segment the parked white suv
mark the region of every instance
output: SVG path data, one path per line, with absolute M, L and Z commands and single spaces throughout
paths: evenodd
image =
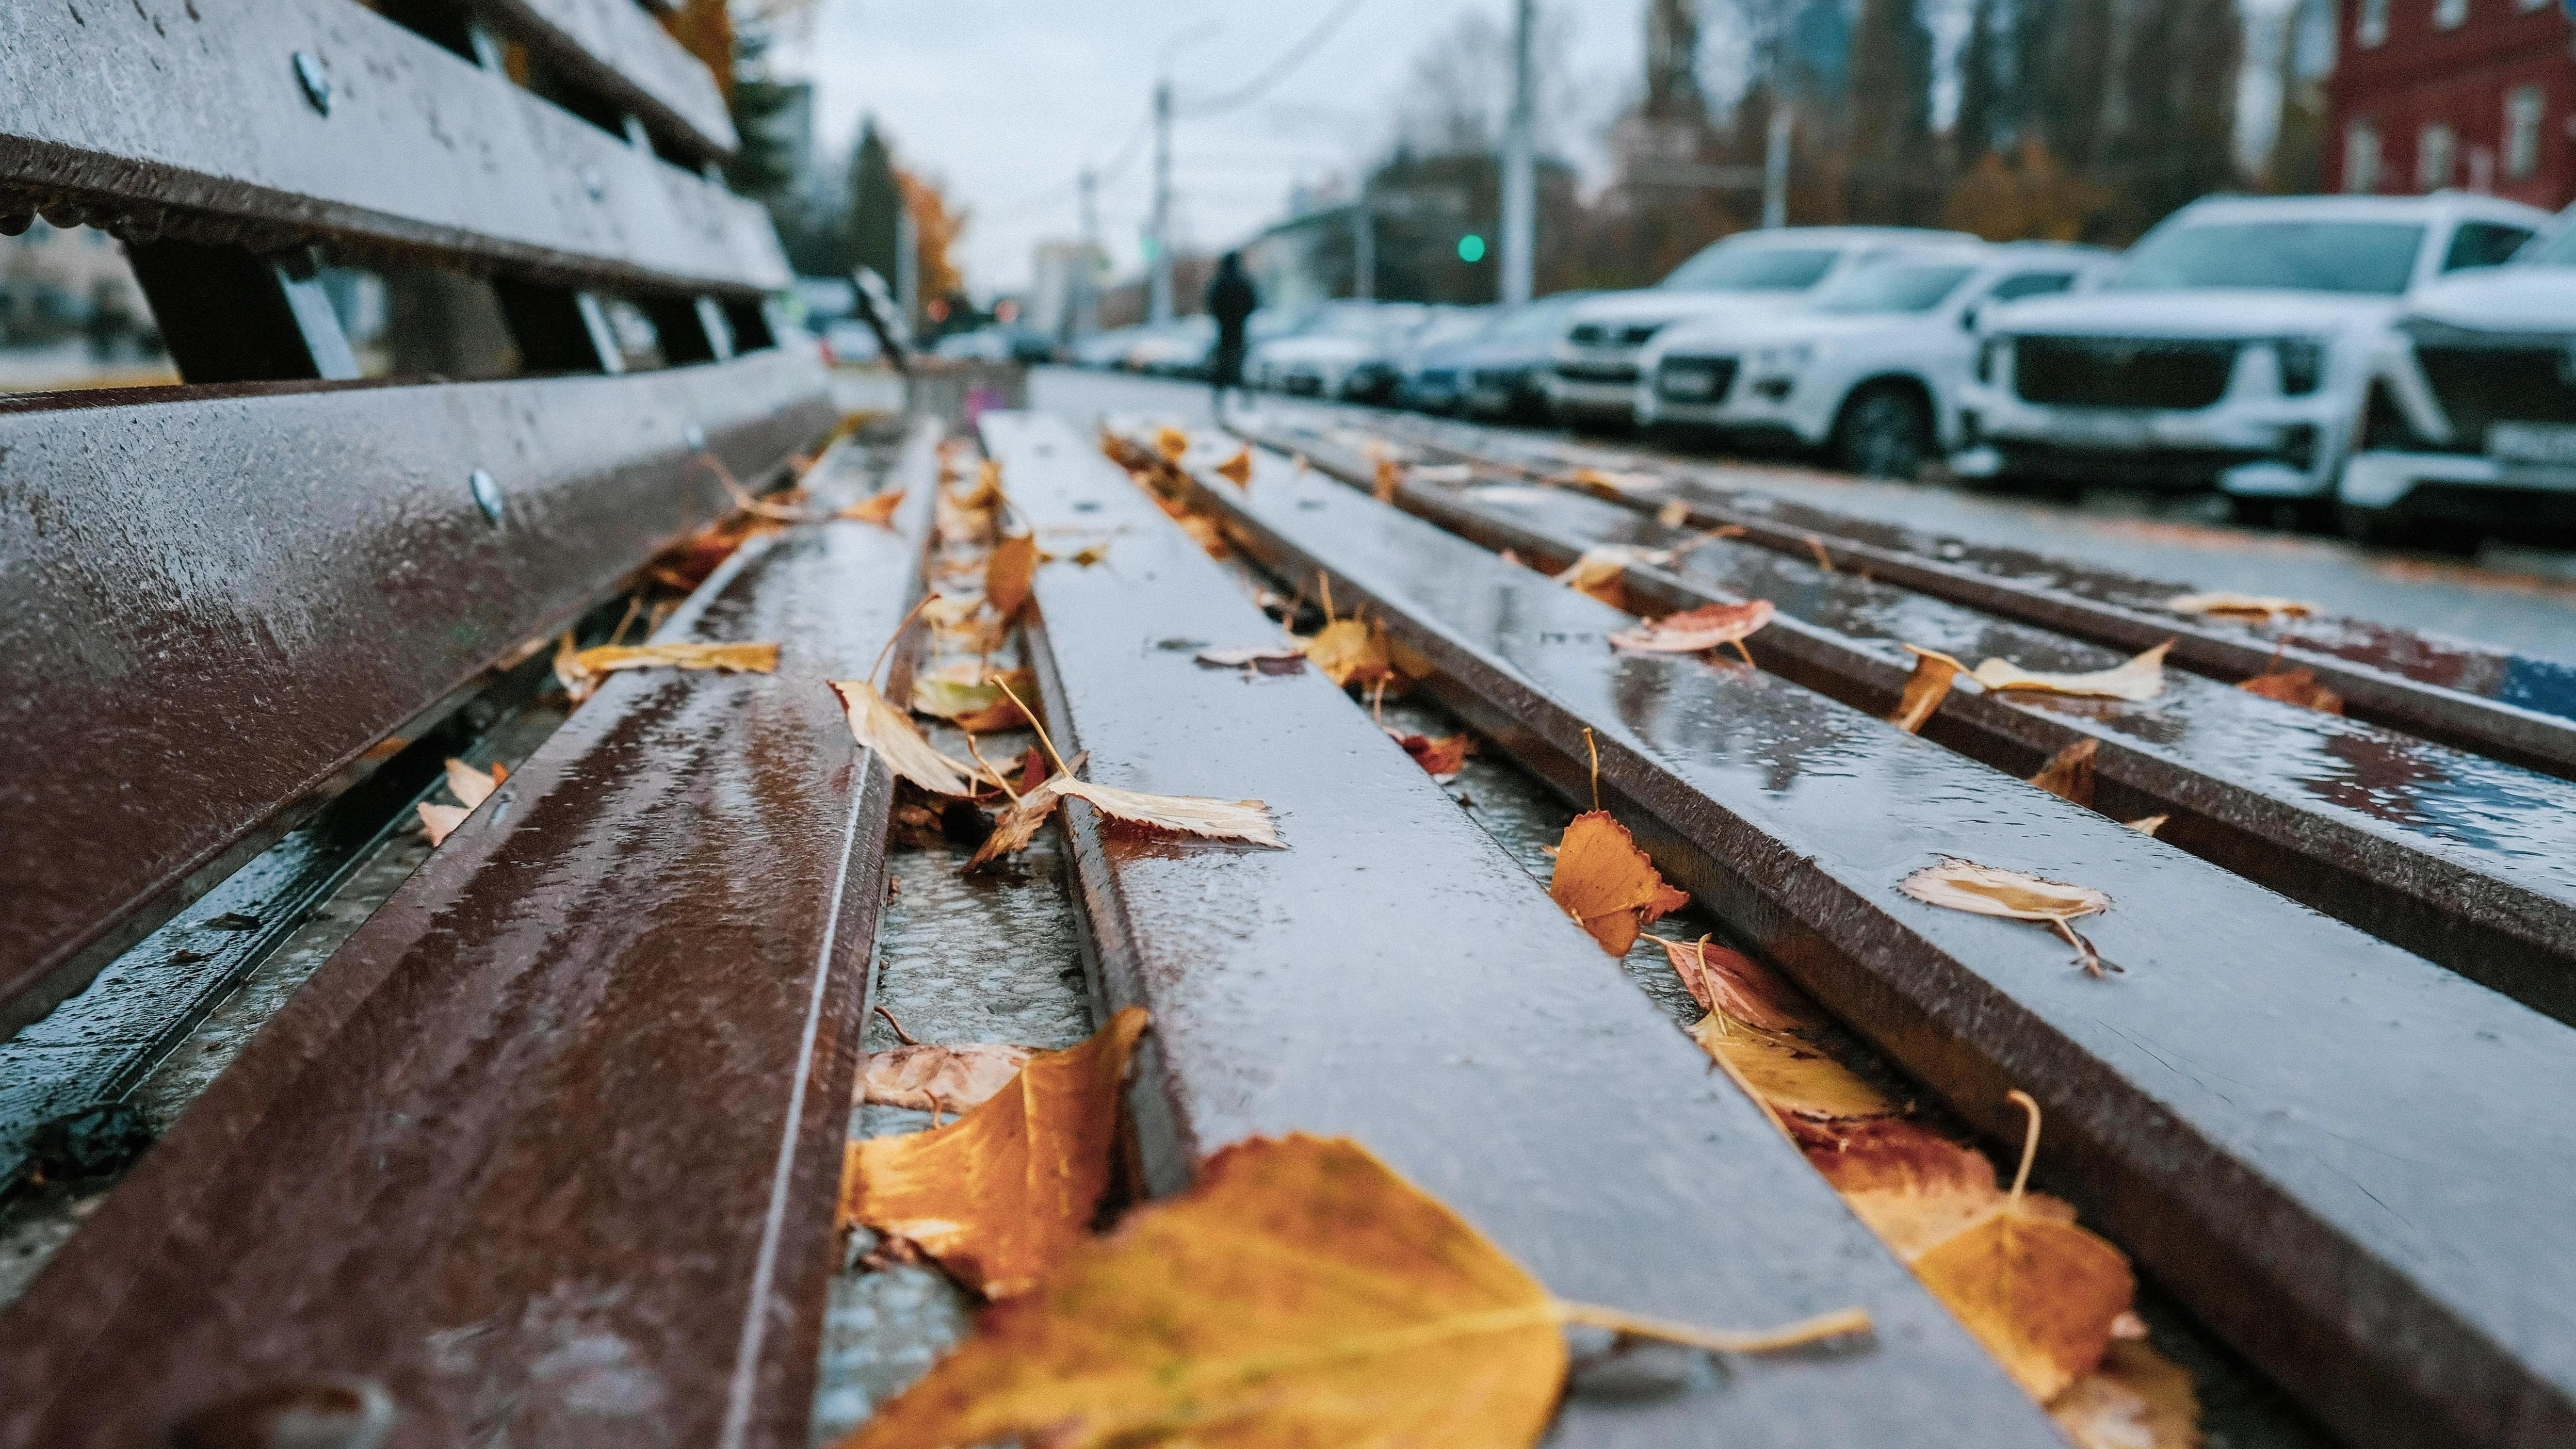
M 2576 524 L 2576 213 L 2501 267 L 2441 279 L 2411 296 L 2376 354 L 2356 452 L 2345 467 L 2338 490 L 2345 530 L 2365 542 L 2467 541 L 2497 522 Z
M 2305 521 L 2325 512 L 2360 409 L 2371 353 L 2405 293 L 2448 272 L 2500 262 L 2548 218 L 2544 212 L 2492 197 L 2442 192 L 2424 197 L 2213 198 L 2188 205 L 2148 233 L 2100 288 L 2078 295 L 2025 301 L 1991 313 L 1966 408 L 1967 447 L 1952 463 L 1957 471 L 2221 488 L 2247 521 L 2272 521 L 2285 511 Z
M 2045 243 L 1951 243 L 1892 249 L 1820 286 L 1802 307 L 1776 315 L 1676 323 L 1658 336 L 1643 353 L 1636 406 L 1640 423 L 1710 426 L 1743 441 L 1780 443 L 1822 452 L 1838 468 L 1875 476 L 1910 478 L 1958 442 L 1959 401 L 1978 353 L 1977 319 L 1984 309 L 2021 298 L 2068 291 L 2100 276 L 2116 259 L 2105 250 Z
M 1718 241 L 1683 263 L 1655 287 L 1603 295 L 1582 303 L 1571 312 L 1554 353 L 1547 389 L 1551 411 L 1561 423 L 1632 423 L 1642 351 L 1662 328 L 1682 319 L 1777 312 L 1796 305 L 1820 285 L 1893 246 L 1940 240 L 1974 242 L 1968 234 L 1893 227 L 1810 227 L 1743 232 Z

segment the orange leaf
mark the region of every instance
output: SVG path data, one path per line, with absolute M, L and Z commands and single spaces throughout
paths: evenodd
M 1249 446 L 1244 446 L 1234 456 L 1216 465 L 1215 471 L 1238 486 L 1247 488 L 1254 469 L 1253 459 Z
M 1614 648 L 1642 652 L 1694 653 L 1742 640 L 1767 625 L 1775 611 L 1770 601 L 1757 599 L 1740 604 L 1711 604 L 1611 635 L 1609 641 Z
M 1462 768 L 1465 758 L 1475 750 L 1473 739 L 1465 733 L 1444 737 L 1430 737 L 1387 729 L 1387 733 L 1428 773 L 1443 784 L 1453 779 Z
M 466 821 L 471 812 L 467 808 L 422 802 L 416 808 L 430 844 L 434 849 L 443 844 L 444 840 Z
M 1674 970 L 1703 1011 L 1718 1012 L 1733 1020 L 1772 1030 L 1811 1028 L 1823 1023 L 1812 1002 L 1769 969 L 1740 952 L 1712 944 L 1705 935 L 1694 943 L 1657 938 Z
M 1396 460 L 1388 457 L 1379 457 L 1375 463 L 1375 475 L 1372 496 L 1381 503 L 1393 503 L 1406 473 L 1404 465 Z
M 1110 1179 L 1121 1089 L 1131 1049 L 1148 1021 L 1142 1008 L 1129 1007 L 1077 1048 L 1034 1056 L 1007 1088 L 956 1122 L 927 1132 L 855 1142 L 847 1148 L 842 1219 L 912 1241 L 965 1284 L 995 1300 L 1028 1290 L 1085 1237 Z
M 1593 937 L 1610 956 L 1623 956 L 1647 924 L 1689 903 L 1688 895 L 1666 884 L 1645 853 L 1636 847 L 1629 831 L 1606 812 L 1597 810 L 1577 816 L 1560 837 L 1550 888 L 1550 897 Z
M 1158 428 L 1155 437 L 1156 448 L 1166 460 L 1176 461 L 1188 452 L 1191 444 L 1188 434 L 1179 428 L 1166 425 Z
M 876 494 L 861 502 L 842 509 L 833 515 L 836 519 L 854 520 L 891 528 L 893 516 L 907 494 L 902 488 Z
M 1915 664 L 1904 687 L 1898 709 L 1887 718 L 1889 722 L 1911 733 L 1918 733 L 1951 691 L 1955 677 L 1966 667 L 1954 657 L 1908 644 L 1903 647 L 1915 656 Z
M 1024 534 L 1004 539 L 995 546 L 987 564 L 985 578 L 985 599 L 998 619 L 1008 621 L 1015 617 L 1028 600 L 1038 562 L 1038 552 L 1034 535 Z
M 2088 736 L 2068 746 L 2053 757 L 2028 783 L 2042 790 L 2088 808 L 2094 803 L 2095 761 L 2099 741 Z
M 479 807 L 498 787 L 506 773 L 506 767 L 496 767 L 495 774 L 481 771 L 459 759 L 451 758 L 444 762 L 446 784 L 459 801 L 468 811 Z
M 1013 1080 L 1037 1053 L 1029 1047 L 988 1043 L 955 1046 L 905 1045 L 866 1054 L 860 1091 L 864 1102 L 952 1115 L 964 1113 L 988 1100 Z
M 2269 699 L 2338 716 L 2343 713 L 2344 701 L 2336 692 L 2320 683 L 2313 668 L 2298 667 L 2268 673 L 2243 680 L 2236 688 Z
M 1914 1259 L 1913 1270 L 2033 1397 L 2046 1403 L 2100 1363 L 2111 1342 L 2113 1322 L 2130 1309 L 2136 1282 L 2124 1254 L 2101 1238 L 2074 1224 L 2011 1209 L 2008 1205 Z
M 1364 687 L 1392 677 L 1394 671 L 1381 626 L 1354 618 L 1347 618 L 1331 623 L 1303 642 L 1307 658 L 1338 686 L 1357 684 Z

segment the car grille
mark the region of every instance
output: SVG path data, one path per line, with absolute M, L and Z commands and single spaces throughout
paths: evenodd
M 2169 339 L 2020 336 L 2013 341 L 2016 390 L 2025 401 L 2048 405 L 2175 409 L 2197 409 L 2215 404 L 2226 390 L 2240 344 L 2234 342 Z
M 1669 358 L 1657 372 L 1656 389 L 1658 396 L 1678 402 L 1713 405 L 1724 402 L 1739 371 L 1739 359 L 1733 357 Z
M 1634 383 L 1640 377 L 1640 368 L 1630 363 L 1573 361 L 1556 363 L 1556 372 L 1559 377 L 1572 381 L 1588 383 Z
M 1641 347 L 1651 340 L 1662 324 L 1656 323 L 1626 324 L 1583 323 L 1573 327 L 1568 334 L 1571 341 L 1579 345 L 1593 347 L 1606 346 Z
M 2511 346 L 2420 346 L 2417 355 L 2423 372 L 2454 431 L 2454 446 L 2466 451 L 2484 451 L 2489 423 L 2499 420 L 2576 424 L 2576 389 L 2568 379 L 2576 363 L 2566 349 L 2525 344 Z

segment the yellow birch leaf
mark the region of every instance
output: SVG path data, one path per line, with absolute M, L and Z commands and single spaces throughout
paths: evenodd
M 1358 685 L 1365 687 L 1391 677 L 1394 671 L 1381 628 L 1356 618 L 1347 618 L 1330 623 L 1302 644 L 1307 658 L 1338 686 Z
M 1215 471 L 1238 486 L 1247 488 L 1254 469 L 1253 459 L 1249 446 L 1244 446 L 1234 456 L 1215 466 Z
M 2203 1441 L 2198 1426 L 2199 1408 L 2190 1375 L 2141 1340 L 2114 1340 L 2098 1369 L 2078 1379 L 2048 1404 L 2050 1415 L 2079 1449 L 2197 1449 Z
M 1888 722 L 1911 733 L 1918 733 L 1950 693 L 1957 675 L 1967 670 L 1965 664 L 1949 655 L 1908 644 L 1902 647 L 1915 656 L 1915 663 L 1905 684 L 1897 710 L 1887 717 Z
M 1165 425 L 1158 428 L 1155 437 L 1156 448 L 1166 460 L 1177 461 L 1188 452 L 1191 444 L 1188 434 L 1179 428 Z
M 1349 1140 L 1292 1136 L 1239 1142 L 1212 1154 L 1187 1192 L 1134 1210 L 1110 1236 L 1081 1245 L 1034 1291 L 981 1314 L 973 1335 L 839 1446 L 843 1449 L 953 1449 L 1011 1439 L 1060 1449 L 1384 1445 L 1418 1449 L 1527 1449 L 1547 1430 L 1568 1372 L 1564 1326 L 1578 1321 L 1730 1351 L 1763 1351 L 1867 1329 L 1867 1314 L 1850 1309 L 1765 1334 L 1719 1334 L 1560 1300 L 1460 1217 Z
M 1893 1115 L 1902 1108 L 1858 1075 L 1795 1034 L 1754 1027 L 1713 1012 L 1691 1029 L 1694 1038 L 1711 1057 L 1722 1060 L 1748 1089 L 1777 1111 L 1819 1118 L 1860 1118 Z
M 1667 884 L 1627 829 L 1606 812 L 1597 810 L 1580 815 L 1567 826 L 1558 843 L 1549 890 L 1552 899 L 1612 956 L 1623 956 L 1649 923 L 1689 903 L 1689 896 Z
M 1971 675 L 1988 690 L 2038 692 L 2142 702 L 2156 698 L 2163 690 L 2163 662 L 2174 641 L 2168 640 L 2111 669 L 2071 674 L 2027 671 L 2001 658 L 1986 659 Z
M 2072 1223 L 2014 1210 L 2008 1203 L 1977 1224 L 1918 1256 L 1911 1264 L 1918 1276 L 2034 1398 L 2046 1403 L 2100 1363 L 2110 1343 L 2113 1322 L 2130 1309 L 2136 1283 L 2125 1256 L 2103 1239 Z
M 1028 600 L 1038 562 L 1038 549 L 1034 535 L 1023 534 L 1004 539 L 994 547 L 986 568 L 985 598 L 997 618 L 1007 621 L 1015 617 Z
M 905 715 L 888 703 L 872 683 L 864 680 L 829 681 L 829 685 L 842 702 L 855 741 L 883 758 L 894 773 L 937 795 L 963 795 L 971 793 L 970 768 L 936 751 Z
M 1148 1022 L 1143 1009 L 1129 1006 L 1083 1045 L 1032 1057 L 1009 1086 L 955 1122 L 926 1132 L 854 1142 L 847 1147 L 841 1217 L 914 1243 L 963 1283 L 995 1300 L 1026 1291 L 1086 1238 L 1110 1179 L 1121 1089 L 1131 1049 Z

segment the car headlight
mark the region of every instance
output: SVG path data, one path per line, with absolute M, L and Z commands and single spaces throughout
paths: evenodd
M 2010 341 L 2007 337 L 1995 336 L 1983 339 L 1979 347 L 1975 364 L 1975 378 L 1982 383 L 1992 384 L 1999 375 L 2010 350 Z
M 2273 344 L 2283 393 L 2289 395 L 2301 395 L 2315 392 L 2321 383 L 2325 364 L 2325 341 L 2311 336 L 2277 339 Z
M 1757 349 L 1754 355 L 1754 365 L 1757 371 L 1769 373 L 1795 372 L 1804 368 L 1813 360 L 1815 349 L 1813 343 L 1795 343 Z

